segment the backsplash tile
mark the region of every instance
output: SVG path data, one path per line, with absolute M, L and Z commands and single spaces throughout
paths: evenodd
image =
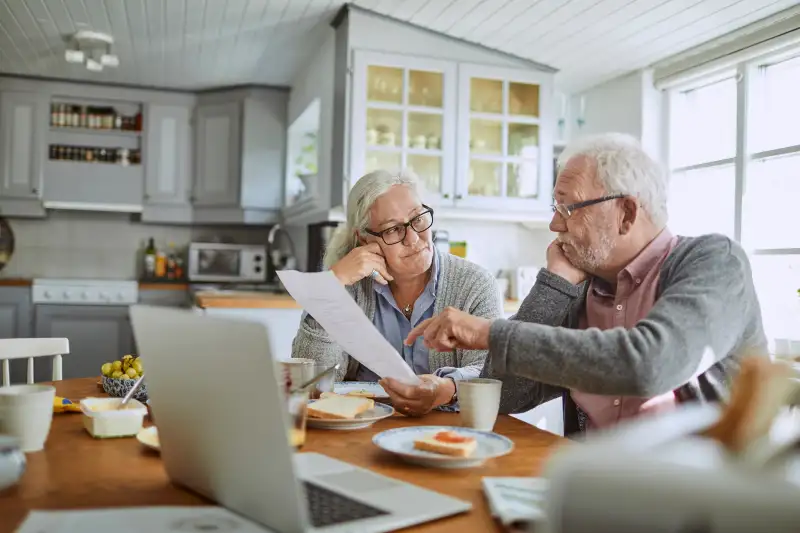
M 247 244 L 265 244 L 269 227 L 217 226 L 185 226 L 144 224 L 134 220 L 128 214 L 69 211 L 50 211 L 47 219 L 9 219 L 15 238 L 15 251 L 9 263 L 0 273 L 0 277 L 22 277 L 26 278 L 45 277 L 118 279 L 135 279 L 137 275 L 137 253 L 151 236 L 159 247 L 166 247 L 170 241 L 181 247 L 193 240 L 204 240 L 216 236 Z

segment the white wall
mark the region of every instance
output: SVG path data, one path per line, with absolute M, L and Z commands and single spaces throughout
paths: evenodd
M 598 133 L 613 132 L 626 133 L 634 136 L 642 142 L 646 150 L 660 161 L 666 163 L 662 114 L 662 94 L 653 86 L 653 73 L 651 69 L 644 69 L 606 82 L 581 93 L 573 95 L 570 100 L 571 138 Z M 578 128 L 576 122 L 579 117 L 582 100 L 584 105 L 583 118 L 585 122 L 582 128 Z

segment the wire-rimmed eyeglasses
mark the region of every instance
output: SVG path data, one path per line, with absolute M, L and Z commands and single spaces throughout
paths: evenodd
M 565 218 L 569 218 L 574 210 L 612 200 L 625 197 L 627 195 L 621 194 L 615 194 L 613 195 L 608 195 L 598 198 L 570 204 L 555 204 L 551 206 L 553 212 L 557 212 Z
M 385 244 L 390 245 L 396 244 L 401 242 L 405 239 L 408 226 L 418 233 L 422 233 L 431 227 L 433 223 L 433 209 L 423 204 L 425 210 L 417 215 L 407 222 L 403 224 L 399 224 L 378 232 L 367 229 L 363 230 L 367 233 L 374 236 L 381 237 Z

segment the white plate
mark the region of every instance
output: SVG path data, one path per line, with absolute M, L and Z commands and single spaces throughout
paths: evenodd
M 139 431 L 136 437 L 138 441 L 146 447 L 156 451 L 160 451 L 160 444 L 158 436 L 157 428 L 154 426 L 150 426 Z
M 358 415 L 353 419 L 326 419 L 314 418 L 309 416 L 306 423 L 308 427 L 320 429 L 347 430 L 351 430 L 367 428 L 378 421 L 391 416 L 394 414 L 394 409 L 390 406 L 376 402 L 373 408 Z M 310 404 L 314 403 L 314 399 L 308 403 Z
M 487 460 L 509 454 L 514 448 L 514 444 L 510 439 L 492 432 L 486 432 L 463 427 L 439 426 L 413 426 L 388 430 L 377 434 L 373 438 L 373 443 L 384 450 L 394 454 L 409 462 L 427 467 L 450 468 L 464 468 L 480 466 Z M 414 449 L 414 440 L 435 434 L 440 431 L 452 431 L 465 436 L 474 437 L 477 442 L 477 448 L 470 457 L 455 457 Z
M 383 388 L 376 382 L 347 381 L 345 382 L 339 382 L 335 383 L 333 392 L 344 395 L 350 392 L 361 391 L 365 391 L 373 394 L 374 399 L 388 399 L 389 397 Z

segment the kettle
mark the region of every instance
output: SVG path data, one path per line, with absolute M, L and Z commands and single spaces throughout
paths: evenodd
M 0 435 L 0 492 L 18 483 L 24 473 L 26 465 L 26 460 L 25 455 L 20 448 L 16 439 L 8 436 Z

